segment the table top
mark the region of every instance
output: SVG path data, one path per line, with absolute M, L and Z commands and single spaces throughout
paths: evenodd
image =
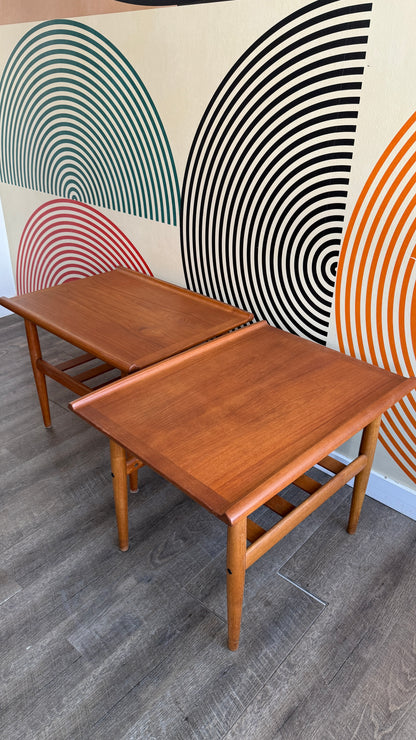
M 73 281 L 12 298 L 0 298 L 0 304 L 126 373 L 145 367 L 251 321 L 252 317 L 250 313 L 157 279 L 123 268 L 118 268 L 109 272 Z
M 73 410 L 111 438 L 128 449 L 221 519 L 232 524 L 247 515 L 331 452 L 416 387 L 416 378 L 407 379 L 260 322 L 242 329 L 126 378 L 71 403 Z

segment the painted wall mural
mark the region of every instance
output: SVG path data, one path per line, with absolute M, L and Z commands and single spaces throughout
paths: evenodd
M 147 10 L 151 7 L 161 7 L 175 4 L 170 0 L 148 1 L 141 3 L 137 0 L 2 0 L 0 7 L 0 24 L 12 24 L 51 19 L 64 16 L 71 17 L 92 16 L 100 14 L 111 14 L 141 10 Z M 181 5 L 196 3 L 219 2 L 225 0 L 177 0 L 176 4 Z
M 416 243 L 416 112 L 398 132 L 374 168 L 358 200 L 347 229 L 341 255 L 336 295 L 336 316 L 339 344 L 342 351 L 397 373 L 410 376 L 416 374 Z M 384 415 L 380 435 L 381 441 L 400 467 L 416 483 L 416 394 L 409 396 Z
M 322 343 L 326 342 L 342 233 L 368 33 L 371 3 L 340 7 L 339 2 L 328 1 L 307 5 L 274 26 L 249 48 L 228 73 L 208 106 L 192 146 L 183 187 L 182 232 L 182 252 L 188 287 L 245 307 L 275 325 Z
M 39 24 L 24 35 L 9 58 L 0 82 L 0 135 L 1 149 L 0 176 L 3 182 L 86 203 L 174 224 L 177 220 L 179 189 L 175 166 L 164 128 L 150 96 L 137 73 L 116 47 L 101 34 L 79 22 L 58 20 Z
M 19 294 L 48 287 L 113 269 L 122 266 L 150 275 L 151 271 L 135 246 L 117 226 L 105 216 L 90 206 L 65 199 L 60 199 L 45 203 L 35 211 L 25 226 L 19 246 L 17 258 L 17 287 Z
M 404 374 L 416 374 L 416 253 L 415 248 L 416 194 L 416 55 L 413 34 L 416 23 L 415 0 L 244 0 L 192 3 L 179 8 L 138 10 L 141 6 L 109 0 L 67 0 L 68 18 L 52 16 L 51 8 L 65 5 L 38 0 L 24 8 L 8 0 L 0 8 L 0 192 L 9 242 L 7 250 L 19 293 L 124 264 L 251 310 L 256 316 L 287 330 Z M 416 490 L 416 398 L 410 397 L 384 417 L 375 467 L 381 474 Z

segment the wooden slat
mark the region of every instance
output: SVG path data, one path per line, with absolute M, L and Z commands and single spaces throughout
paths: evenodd
M 72 376 L 62 370 L 63 363 L 56 366 L 42 359 L 37 361 L 37 367 L 47 376 L 63 385 L 81 397 L 89 393 L 94 389 L 84 385 L 83 381 L 96 377 L 110 371 L 114 370 L 114 366 L 104 363 L 76 375 Z M 107 385 L 106 382 L 101 385 Z
M 285 516 L 291 511 L 297 507 L 279 495 L 277 494 L 265 504 L 269 508 L 281 516 Z
M 247 540 L 250 542 L 254 542 L 260 537 L 265 534 L 266 530 L 256 523 L 250 519 L 247 519 Z
M 107 363 L 103 363 L 71 377 L 80 382 L 93 378 L 110 371 L 114 370 L 114 366 Z
M 341 462 L 335 459 L 330 456 L 327 456 L 320 461 L 319 461 L 318 465 L 331 472 L 336 474 L 342 471 L 346 466 Z
M 91 388 L 79 382 L 66 373 L 42 359 L 37 359 L 37 366 L 44 374 L 63 385 L 70 390 L 79 396 L 84 396 L 91 392 Z
M 96 359 L 96 357 L 89 353 L 84 353 L 66 361 L 56 364 L 55 367 L 63 371 L 73 368 L 85 363 Z
M 110 378 L 100 383 L 94 384 L 94 385 L 90 387 L 90 391 L 96 391 L 114 382 L 114 381 L 120 379 L 118 378 Z
M 294 485 L 311 495 L 317 491 L 322 486 L 319 482 L 306 475 L 302 475 L 292 482 Z
M 365 468 L 367 461 L 367 455 L 361 455 L 356 458 L 338 474 L 332 478 L 318 490 L 270 529 L 261 537 L 247 548 L 246 567 L 248 568 L 315 510 L 351 479 Z

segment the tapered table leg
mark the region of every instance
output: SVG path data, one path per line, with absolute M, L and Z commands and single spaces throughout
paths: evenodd
M 127 551 L 129 546 L 128 541 L 128 501 L 127 480 L 126 453 L 124 448 L 110 439 L 111 466 L 113 478 L 113 486 L 116 516 L 119 542 L 119 547 L 121 551 Z
M 135 470 L 129 473 L 129 483 L 130 491 L 135 494 L 138 490 L 138 469 Z
M 245 578 L 246 564 L 246 556 L 247 520 L 243 519 L 236 524 L 228 527 L 227 548 L 227 601 L 228 623 L 228 648 L 233 651 L 237 650 L 239 642 Z
M 129 488 L 132 493 L 136 493 L 138 490 L 138 467 L 128 471 Z M 120 374 L 121 378 L 127 377 L 129 373 L 121 371 Z
M 364 469 L 357 475 L 355 479 L 351 504 L 349 520 L 347 530 L 351 535 L 356 531 L 363 503 L 375 452 L 380 424 L 381 420 L 381 416 L 379 416 L 363 430 L 359 454 L 364 454 L 367 458 L 367 463 Z
M 45 427 L 51 427 L 51 420 L 49 403 L 45 375 L 39 368 L 37 363 L 42 357 L 38 334 L 36 325 L 25 318 L 25 327 L 32 368 L 34 377 L 39 400 L 44 423 Z

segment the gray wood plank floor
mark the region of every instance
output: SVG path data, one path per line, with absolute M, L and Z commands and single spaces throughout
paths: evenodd
M 1 739 L 82 740 L 149 740 L 153 738 L 335 740 L 383 738 L 414 740 L 416 731 L 416 523 L 370 499 L 366 500 L 356 536 L 346 534 L 349 488 L 338 493 L 247 572 L 241 646 L 236 654 L 226 649 L 225 558 L 226 527 L 149 469 L 140 470 L 140 491 L 129 498 L 131 550 L 121 554 L 117 547 L 107 440 L 66 409 L 72 394 L 51 382 L 53 428 L 44 430 L 34 387 L 22 321 L 15 316 L 0 319 L 0 735 Z M 47 358 L 67 357 L 69 348 L 51 335 L 40 337 Z M 260 510 L 259 521 L 265 523 L 271 514 Z

